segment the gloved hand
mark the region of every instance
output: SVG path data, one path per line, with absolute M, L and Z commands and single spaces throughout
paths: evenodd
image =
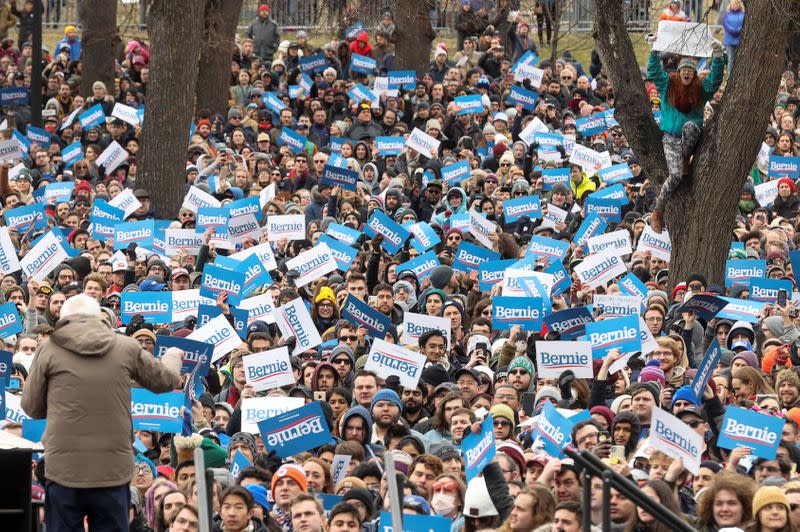
M 130 243 L 125 250 L 125 254 L 131 264 L 136 262 L 136 253 L 135 251 L 139 244 L 135 243 Z
M 713 41 L 713 47 L 712 56 L 715 57 L 723 57 L 725 51 L 724 47 L 720 41 L 715 39 Z
M 131 336 L 140 329 L 142 328 L 145 322 L 143 314 L 135 314 L 131 319 L 129 323 L 126 328 L 125 334 L 130 337 Z

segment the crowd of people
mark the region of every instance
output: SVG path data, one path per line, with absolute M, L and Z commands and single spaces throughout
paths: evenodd
M 316 47 L 301 30 L 284 42 L 267 5 L 235 44 L 227 114 L 197 108 L 185 158 L 186 201 L 172 220 L 156 191 L 137 186 L 138 141 L 148 90 L 150 48 L 145 40 L 130 40 L 116 63 L 116 86 L 95 82 L 90 95 L 81 95 L 80 32 L 70 27 L 44 69 L 43 129 L 32 126 L 26 100 L 3 105 L 2 147 L 17 144 L 0 168 L 0 185 L 5 225 L 0 235 L 0 293 L 13 310 L 2 316 L 1 336 L 11 363 L 4 382 L 5 431 L 44 444 L 32 465 L 36 521 L 50 530 L 199 530 L 197 448 L 208 470 L 215 531 L 377 531 L 389 522 L 394 492 L 406 520 L 421 519 L 426 529 L 578 532 L 586 515 L 599 527 L 604 514 L 602 478 L 591 479 L 591 501 L 584 500 L 583 467 L 560 452 L 565 447 L 594 453 L 612 470 L 636 482 L 644 494 L 699 530 L 796 531 L 800 526 L 800 374 L 800 349 L 793 250 L 797 247 L 800 88 L 790 67 L 783 75 L 761 151 L 742 194 L 729 259 L 725 285 L 709 282 L 721 272 L 698 272 L 669 283 L 669 241 L 659 212 L 688 169 L 693 145 L 720 103 L 744 11 L 743 1 L 732 0 L 722 42 L 705 61 L 651 54 L 641 79 L 662 130 L 671 177 L 656 190 L 613 117 L 615 91 L 597 55 L 586 67 L 566 53 L 555 62 L 536 58 L 535 33 L 523 17 L 461 35 L 459 51 L 437 43 L 429 69 L 396 86 L 391 14 L 372 35 L 353 19 L 337 39 Z M 263 424 L 306 405 L 318 405 L 330 439 L 286 456 Z M 178 417 L 183 429 L 144 430 L 138 420 L 141 387 L 159 395 L 182 389 L 188 398 Z M 239 336 L 215 341 L 207 373 L 189 372 L 184 352 L 161 342 L 198 339 L 217 315 Z M 672 529 L 614 488 L 609 503 L 612 530 L 661 532 Z M 4 41 L 0 54 L 3 91 L 30 87 L 30 42 Z M 259 353 L 288 352 L 290 383 L 264 389 L 248 370 Z M 732 411 L 781 422 L 779 436 L 728 443 Z M 592 327 L 632 316 L 641 324 L 633 344 L 594 345 Z M 102 230 L 103 215 L 125 211 L 113 224 L 154 221 L 148 242 Z M 592 342 L 584 369 L 556 370 L 541 355 L 561 340 L 574 363 Z M 177 319 L 126 308 L 164 297 L 191 303 Z M 250 289 L 217 290 L 240 263 L 267 271 Z M 668 418 L 674 440 L 701 442 L 695 453 L 676 453 L 658 439 Z M 493 458 L 474 471 L 472 442 L 491 433 Z M 255 234 L 232 238 L 240 210 L 260 221 Z M 162 243 L 176 229 L 196 235 L 196 245 L 169 247 Z M 60 263 L 31 259 L 53 235 Z M 381 350 L 404 354 L 404 363 L 391 370 L 372 355 Z M 271 236 L 270 220 L 292 220 L 292 237 Z M 555 450 L 546 436 L 551 422 L 562 435 Z M 337 265 L 317 274 L 316 252 Z M 268 417 L 253 418 L 255 405 L 272 405 Z M 293 326 L 286 311 L 309 319 Z M 119 145 L 128 155 L 105 157 Z

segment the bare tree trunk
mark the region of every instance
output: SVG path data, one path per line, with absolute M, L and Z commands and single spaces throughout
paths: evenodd
M 565 0 L 555 0 L 553 4 L 553 10 L 551 14 L 552 20 L 552 28 L 553 32 L 552 39 L 552 44 L 550 57 L 550 61 L 554 63 L 557 59 L 559 38 L 560 36 L 560 26 L 561 18 L 565 5 Z
M 789 31 L 789 21 L 800 9 L 792 0 L 749 3 L 733 74 L 729 77 L 718 115 L 703 128 L 701 143 L 694 155 L 691 174 L 685 178 L 666 205 L 666 220 L 673 247 L 670 269 L 670 286 L 677 284 L 693 271 L 703 272 L 711 282 L 722 283 L 724 279 L 724 265 L 731 239 L 740 192 L 759 150 L 782 72 L 786 66 L 784 53 Z M 605 67 L 614 86 L 616 116 L 630 144 L 657 190 L 667 174 L 660 133 L 652 117 L 631 43 L 625 28 L 621 2 L 617 0 L 594 0 L 594 37 Z
M 114 86 L 114 53 L 120 40 L 117 30 L 117 1 L 110 2 L 103 0 L 84 0 L 82 6 L 82 13 L 81 17 L 84 25 L 82 40 L 82 58 L 83 68 L 81 80 L 80 92 L 84 97 L 92 95 L 92 84 L 96 81 L 104 82 L 109 92 L 113 94 Z
M 189 126 L 192 120 L 195 89 L 196 85 L 205 0 L 153 0 L 148 21 L 148 32 L 152 43 L 150 67 L 150 79 L 142 134 L 141 163 L 137 185 L 157 193 L 155 204 L 161 215 L 169 218 L 177 216 L 184 194 L 184 174 Z
M 428 0 L 398 0 L 396 16 L 396 49 L 395 69 L 403 69 L 414 70 L 419 73 L 423 73 L 429 71 L 431 42 L 436 37 L 436 33 L 431 26 L 429 16 L 430 6 Z
M 229 90 L 230 66 L 235 44 L 234 41 L 239 15 L 244 0 L 206 0 L 204 24 L 196 92 L 196 106 L 198 110 L 207 109 L 213 114 L 217 113 L 225 114 L 229 97 Z

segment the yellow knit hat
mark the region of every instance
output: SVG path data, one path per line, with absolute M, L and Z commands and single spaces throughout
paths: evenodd
M 759 511 L 766 506 L 772 504 L 780 504 L 787 508 L 787 516 L 790 509 L 788 499 L 781 488 L 774 486 L 763 486 L 757 490 L 753 499 L 752 507 L 754 519 L 757 516 Z
M 315 299 L 315 303 L 318 303 L 324 300 L 328 300 L 336 306 L 336 300 L 335 295 L 333 291 L 330 287 L 325 286 L 321 287 Z

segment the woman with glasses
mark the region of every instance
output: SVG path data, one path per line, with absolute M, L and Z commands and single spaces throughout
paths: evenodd
M 775 392 L 758 369 L 748 366 L 744 366 L 737 370 L 733 375 L 731 382 L 731 392 L 733 395 L 733 404 L 743 407 L 750 407 L 756 400 L 757 395 L 762 394 L 774 394 Z
M 441 473 L 433 482 L 431 486 L 432 492 L 431 501 L 431 505 L 436 514 L 450 519 L 452 523 L 451 530 L 460 530 L 464 523 L 464 519 L 462 513 L 466 491 L 466 486 L 460 476 L 452 473 Z
M 318 290 L 311 309 L 311 317 L 319 333 L 322 334 L 329 329 L 335 326 L 339 318 L 339 309 L 337 305 L 335 295 L 332 289 L 326 286 L 321 286 Z

